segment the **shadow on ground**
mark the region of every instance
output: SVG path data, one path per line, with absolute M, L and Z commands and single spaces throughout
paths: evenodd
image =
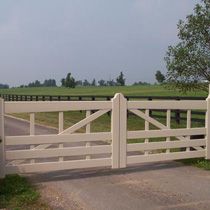
M 99 168 L 84 169 L 66 170 L 65 170 L 53 172 L 42 173 L 30 174 L 30 177 L 37 183 L 53 181 L 58 181 L 69 180 L 80 179 L 98 177 L 108 176 L 117 175 L 123 175 L 137 172 L 139 173 L 147 171 L 161 170 L 165 169 L 169 169 L 181 167 L 184 165 L 182 164 L 177 162 L 173 162 L 169 161 L 171 162 L 157 163 L 145 164 L 130 166 L 126 168 L 122 169 Z

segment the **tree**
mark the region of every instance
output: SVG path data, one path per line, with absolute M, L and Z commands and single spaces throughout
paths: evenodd
M 161 84 L 165 81 L 165 76 L 161 73 L 162 72 L 158 70 L 158 72 L 157 70 L 155 76 L 158 83 Z
M 74 78 L 71 74 L 72 73 L 68 73 L 65 80 L 65 87 L 74 88 L 75 88 L 76 84 L 76 82 Z
M 107 81 L 107 86 L 116 86 L 116 82 L 112 79 L 111 79 Z
M 146 82 L 138 81 L 140 82 L 135 82 L 134 81 L 133 86 L 142 85 L 152 85 L 150 83 Z
M 83 86 L 90 86 L 92 84 L 89 83 L 87 79 L 85 79 L 83 83 Z
M 61 81 L 61 86 L 64 87 L 65 87 L 65 78 L 62 78 Z
M 173 46 L 169 46 L 165 59 L 168 71 L 167 74 L 167 81 L 172 87 L 177 88 L 182 91 L 186 91 L 196 89 L 207 90 L 207 85 L 204 81 L 210 82 L 210 27 L 210 0 L 202 0 L 202 3 L 195 6 L 193 14 L 187 16 L 185 21 L 180 20 L 178 24 L 178 29 L 179 31 L 178 36 L 180 41 L 177 45 Z
M 91 86 L 96 86 L 96 82 L 95 78 L 94 78 L 91 84 Z
M 34 81 L 36 82 L 32 82 L 28 84 L 28 87 L 41 87 L 42 85 L 40 81 L 38 80 Z
M 9 87 L 9 85 L 5 84 L 0 84 L 0 89 L 8 89 Z
M 76 80 L 76 86 L 82 86 L 83 85 L 82 80 L 78 80 L 77 82 Z
M 102 79 L 98 81 L 99 86 L 106 86 L 106 84 L 105 80 Z
M 55 79 L 47 79 L 49 80 L 46 79 L 43 84 L 44 87 L 56 87 L 56 83 Z
M 126 85 L 125 84 L 125 80 L 123 72 L 120 72 L 120 74 L 116 79 L 116 81 L 117 85 L 122 86 Z

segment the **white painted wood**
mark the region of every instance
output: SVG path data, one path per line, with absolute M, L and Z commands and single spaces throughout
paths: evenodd
M 26 150 L 16 150 L 6 151 L 6 160 L 24 159 L 39 158 L 43 158 L 58 157 L 63 156 L 61 157 L 68 156 L 79 156 L 84 155 L 107 154 L 111 154 L 111 145 L 98 145 L 100 146 L 95 146 L 87 147 L 83 146 L 77 147 L 54 148 L 46 149 Z
M 145 115 L 142 111 L 138 110 L 130 110 L 131 112 L 144 119 L 148 121 L 152 124 L 156 126 L 157 128 L 164 129 L 168 129 L 168 127 L 166 126 L 154 119 Z M 182 140 L 186 140 L 187 138 L 183 136 L 176 136 L 177 139 Z M 202 148 L 197 147 L 193 149 L 200 150 L 198 149 L 202 150 Z
M 67 111 L 86 110 L 92 110 L 107 109 L 111 109 L 111 105 L 112 106 L 110 101 L 68 101 L 70 102 L 62 101 L 41 101 L 33 102 L 29 101 L 31 102 L 5 102 L 5 113 L 9 114 L 10 113 L 23 113 L 50 112 L 56 112 Z
M 35 134 L 35 114 L 34 113 L 30 113 L 30 136 L 34 136 Z M 35 146 L 34 145 L 30 145 L 30 148 L 31 150 L 34 149 Z M 31 163 L 35 163 L 35 160 L 33 159 L 30 160 Z
M 169 129 L 159 130 L 141 131 L 128 131 L 127 136 L 128 139 L 146 138 L 150 138 L 165 137 L 175 136 L 175 137 L 179 136 L 196 135 L 205 135 L 206 133 L 206 129 L 204 128 L 193 128 L 189 129 L 184 128 L 180 129 Z
M 206 101 L 200 100 L 188 100 L 176 101 L 172 100 L 170 101 L 166 100 L 168 101 L 129 101 L 128 104 L 128 109 L 161 109 L 159 110 L 168 109 L 179 109 L 186 110 L 190 109 L 197 110 L 205 110 L 207 109 L 207 105 Z
M 120 96 L 119 94 L 115 94 L 114 98 L 112 100 L 112 112 L 111 123 L 112 143 L 112 168 L 119 168 L 120 166 L 120 150 L 119 152 L 120 146 L 120 111 L 119 112 L 120 106 Z
M 144 143 L 140 143 L 128 144 L 127 147 L 127 151 L 129 152 L 136 151 L 153 150 L 173 148 L 177 148 L 193 146 L 205 146 L 206 144 L 206 139 L 199 139 L 195 140 L 181 140 L 172 141 L 164 142 L 166 141 L 156 142 Z
M 205 150 L 201 150 L 203 151 L 191 151 L 185 152 L 174 152 L 158 154 L 143 155 L 133 156 L 128 156 L 127 159 L 127 163 L 130 164 L 140 163 L 153 162 L 163 161 L 174 160 L 182 159 L 193 158 L 204 157 L 205 155 Z
M 64 113 L 63 112 L 59 112 L 59 121 L 58 132 L 61 133 L 63 131 L 64 127 Z M 63 156 L 59 157 L 59 161 L 63 161 L 65 159 L 62 157 Z M 59 148 L 63 148 L 63 144 L 59 144 Z
M 169 129 L 168 127 L 154 119 L 153 118 L 146 115 L 141 111 L 139 110 L 130 110 L 131 112 L 147 121 L 158 128 L 163 129 Z M 185 140 L 186 138 L 182 136 L 177 136 L 176 138 L 180 140 Z
M 111 110 L 109 109 L 105 109 L 107 110 L 100 110 L 92 114 L 88 117 L 87 117 L 79 122 L 75 124 L 69 128 L 60 133 L 59 134 L 59 135 L 68 134 L 74 133 L 76 131 L 85 126 L 89 123 L 93 121 L 103 115 L 109 111 Z
M 35 135 L 35 114 L 34 113 L 30 113 L 30 135 Z
M 124 168 L 126 167 L 127 151 L 127 101 L 122 94 L 119 95 L 120 105 L 120 115 L 119 122 L 120 126 L 119 130 L 120 134 L 120 168 Z
M 104 115 L 102 114 L 107 112 L 108 111 L 101 110 L 102 112 L 98 111 L 100 112 L 94 113 L 94 114 L 89 117 L 91 118 L 87 118 L 81 121 L 70 128 L 69 127 L 68 133 L 71 132 L 73 132 L 77 130 L 78 128 L 79 130 L 79 126 L 82 126 L 83 128 L 83 123 L 85 126 L 85 123 L 89 121 L 93 121 L 95 119 L 101 115 L 99 114 Z M 44 144 L 41 142 L 39 143 L 42 144 L 37 146 L 33 149 L 45 149 L 51 146 L 51 144 Z M 100 136 L 98 140 L 103 140 L 104 139 L 100 139 L 104 137 L 103 133 L 101 133 L 101 138 Z M 59 135 L 67 135 L 69 134 L 64 134 L 64 133 L 66 130 L 65 131 L 58 134 Z M 22 161 L 24 160 L 18 160 L 13 163 L 16 163 L 18 161 L 20 163 L 24 162 Z M 88 140 L 90 141 L 98 141 L 93 139 L 95 138 Z M 55 135 L 51 136 L 52 139 L 56 138 L 55 137 Z M 65 141 L 62 143 L 66 142 L 69 142 L 69 140 Z M 83 139 L 82 139 L 81 141 L 87 141 Z M 73 140 L 75 137 L 77 136 L 73 136 Z M 79 141 L 77 140 L 75 139 L 75 141 Z M 110 137 L 111 138 L 107 140 L 109 140 L 112 138 Z M 45 139 L 48 137 L 44 136 L 46 137 Z M 61 142 L 56 142 L 59 143 Z M 61 139 L 63 139 L 62 137 Z M 62 160 L 61 158 L 60 160 Z M 79 139 L 79 136 L 78 137 Z
M 171 124 L 171 110 L 168 109 L 166 113 L 166 124 L 167 128 L 169 128 L 170 130 Z M 166 142 L 169 142 L 170 141 L 170 137 L 167 137 L 166 140 Z M 168 149 L 167 148 L 166 153 L 170 153 L 170 149 Z
M 5 176 L 5 140 L 4 125 L 5 121 L 4 123 L 4 99 L 0 98 L 0 178 L 4 178 Z
M 63 130 L 64 128 L 64 113 L 63 112 L 59 112 L 59 125 L 58 128 L 59 126 L 58 130 L 60 134 Z
M 207 104 L 207 108 L 206 119 L 206 126 L 205 124 L 206 130 L 206 137 L 207 141 L 206 146 L 206 159 L 210 160 L 210 84 L 209 87 L 209 94 L 206 100 Z
M 187 127 L 188 129 L 191 128 L 191 110 L 187 110 Z M 190 147 L 188 147 L 187 146 L 186 151 L 190 151 Z M 190 139 L 190 136 L 185 137 L 188 139 Z
M 46 135 L 26 136 L 7 136 L 6 139 L 6 145 L 29 145 L 34 144 L 42 146 L 42 145 L 39 144 L 49 144 L 73 142 L 77 142 L 94 141 L 106 141 L 111 140 L 112 137 L 111 132 L 102 132 L 98 133 L 92 133 L 88 134 L 82 133 L 73 134 L 65 135 Z M 38 149 L 38 147 L 35 148 Z
M 86 126 L 86 133 L 90 133 L 91 131 L 90 123 L 89 122 Z M 91 111 L 89 110 L 87 110 L 86 113 L 86 118 L 90 116 L 91 115 Z M 91 145 L 91 143 L 90 142 L 86 142 L 86 147 L 90 147 Z M 87 154 L 86 159 L 91 159 L 91 157 L 92 156 L 88 155 Z
M 22 173 L 44 172 L 50 171 L 54 171 L 72 169 L 89 168 L 96 167 L 100 167 L 111 166 L 111 158 L 102 158 L 100 159 L 83 160 L 69 161 L 57 162 L 53 162 L 29 164 L 24 164 L 13 166 L 6 166 L 6 172 L 7 174 Z
M 146 121 L 150 123 L 158 128 L 163 129 L 168 129 L 168 127 L 164 125 L 148 115 L 147 115 L 141 111 L 139 110 L 130 110 L 131 112 L 140 117 Z
M 145 131 L 148 131 L 149 129 L 149 123 L 146 119 L 145 121 Z M 149 111 L 147 108 L 145 111 L 145 114 L 148 118 L 149 116 Z M 147 143 L 149 143 L 149 139 L 147 137 L 144 142 Z M 145 151 L 144 154 L 147 155 L 149 154 L 149 151 Z
M 86 128 L 86 133 L 90 133 L 91 131 L 90 123 L 87 123 Z M 86 118 L 90 116 L 91 115 L 91 111 L 89 110 L 87 110 L 86 113 Z

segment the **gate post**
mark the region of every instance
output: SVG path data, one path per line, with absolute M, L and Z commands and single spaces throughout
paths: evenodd
M 210 160 L 210 84 L 209 87 L 209 94 L 206 100 L 207 102 L 207 106 L 206 119 L 205 123 L 206 131 L 206 156 L 205 158 L 209 160 Z
M 119 139 L 120 143 L 120 168 L 124 168 L 126 167 L 127 153 L 127 99 L 122 95 L 124 94 L 119 94 L 120 98 L 120 118 L 119 122 L 120 126 L 119 131 L 120 129 L 120 135 Z
M 120 162 L 119 160 L 120 156 L 119 151 L 120 153 L 120 141 L 119 143 L 120 137 L 120 94 L 115 94 L 114 98 L 112 98 L 112 107 L 111 124 L 112 142 L 112 168 L 119 168 L 120 166 Z
M 118 93 L 117 93 L 112 100 L 112 119 L 111 123 L 112 141 L 112 168 L 125 168 L 126 166 L 127 152 L 127 100 L 122 94 Z
M 4 133 L 4 99 L 0 98 L 0 178 L 4 178 L 5 176 L 5 150 Z

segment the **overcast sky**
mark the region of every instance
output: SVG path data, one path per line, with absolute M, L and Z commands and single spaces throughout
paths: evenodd
M 126 82 L 131 83 L 135 81 L 140 81 L 155 82 L 154 74 L 158 70 L 166 72 L 165 63 L 163 59 L 168 46 L 177 42 L 177 24 L 179 19 L 184 19 L 186 15 L 191 13 L 196 3 L 201 2 L 198 0 L 17 0 L 0 0 L 0 83 L 6 83 L 12 86 L 28 83 L 37 79 L 42 81 L 47 78 L 54 78 L 59 82 L 68 72 L 72 72 L 73 76 L 78 80 L 86 79 L 91 80 L 95 77 L 97 81 L 102 78 L 106 80 L 116 77 L 122 70 L 127 78 Z

